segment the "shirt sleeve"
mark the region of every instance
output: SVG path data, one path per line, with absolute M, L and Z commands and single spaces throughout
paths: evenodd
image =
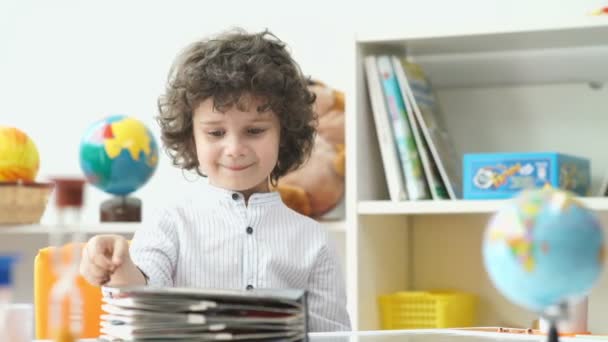
M 344 281 L 340 266 L 335 252 L 331 245 L 326 244 L 321 250 L 318 256 L 309 281 L 308 294 L 309 328 L 309 332 L 346 331 L 351 330 L 350 320 L 346 308 L 346 298 Z
M 147 279 L 147 284 L 151 286 L 164 287 L 173 286 L 174 282 L 173 280 L 176 268 L 178 249 L 178 239 L 175 225 L 175 221 L 169 213 L 165 212 L 160 218 L 150 225 L 145 225 L 136 231 L 130 246 L 130 254 L 134 263 L 144 274 Z

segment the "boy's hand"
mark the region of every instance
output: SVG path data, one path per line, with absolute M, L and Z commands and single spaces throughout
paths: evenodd
M 82 253 L 82 257 L 80 265 L 80 273 L 87 281 L 93 285 L 101 286 L 109 282 L 115 272 L 124 265 L 132 263 L 130 258 L 128 241 L 124 237 L 117 235 L 99 235 L 91 238 L 85 246 Z

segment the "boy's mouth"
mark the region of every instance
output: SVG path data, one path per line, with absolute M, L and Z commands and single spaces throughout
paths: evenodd
M 253 164 L 249 164 L 247 165 L 224 165 L 224 167 L 232 171 L 240 171 L 248 168 Z

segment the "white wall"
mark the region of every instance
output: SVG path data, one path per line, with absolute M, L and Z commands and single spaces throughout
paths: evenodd
M 79 175 L 78 146 L 81 135 L 89 124 L 107 115 L 123 113 L 141 118 L 158 135 L 158 130 L 153 118 L 156 113 L 156 100 L 163 88 L 169 66 L 179 49 L 197 38 L 237 25 L 253 31 L 268 28 L 288 43 L 295 57 L 306 73 L 340 89 L 348 90 L 350 73 L 350 52 L 354 32 L 379 31 L 396 27 L 419 30 L 426 28 L 495 25 L 514 27 L 521 23 L 553 21 L 557 18 L 584 16 L 607 1 L 574 0 L 564 1 L 507 1 L 489 0 L 443 1 L 438 0 L 364 1 L 230 1 L 20 1 L 0 0 L 0 124 L 19 127 L 28 133 L 37 144 L 41 155 L 40 181 L 54 175 Z M 163 154 L 156 175 L 136 195 L 145 199 L 144 215 L 184 189 L 191 188 L 180 171 L 170 166 L 168 158 Z M 93 188 L 88 188 L 84 221 L 97 221 L 98 203 L 109 196 Z M 53 220 L 50 210 L 45 217 L 46 222 Z

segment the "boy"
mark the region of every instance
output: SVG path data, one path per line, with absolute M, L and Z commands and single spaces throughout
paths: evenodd
M 255 34 L 235 31 L 214 38 L 194 43 L 180 55 L 171 71 L 165 95 L 159 101 L 162 140 L 175 165 L 208 178 L 208 185 L 200 185 L 200 193 L 165 210 L 156 224 L 137 231 L 130 247 L 123 237 L 112 235 L 94 236 L 84 248 L 80 271 L 89 282 L 98 285 L 140 285 L 242 289 L 267 288 L 298 288 L 307 290 L 310 318 L 310 331 L 350 330 L 350 324 L 346 310 L 343 277 L 327 232 L 319 223 L 286 207 L 278 193 L 270 191 L 281 176 L 301 165 L 310 154 L 315 132 L 315 116 L 312 110 L 315 97 L 307 88 L 307 81 L 281 41 L 267 31 Z

